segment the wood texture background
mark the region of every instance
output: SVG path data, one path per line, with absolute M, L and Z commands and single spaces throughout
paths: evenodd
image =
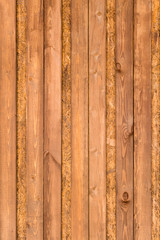
M 10 2 L 9 0 L 5 2 L 1 0 L 0 3 L 0 11 L 1 19 L 3 24 L 0 24 L 0 197 L 0 239 L 16 239 L 16 5 L 15 1 Z M 10 18 L 7 18 L 9 14 Z
M 101 1 L 97 0 L 90 0 L 89 3 L 89 239 L 106 239 L 106 121 L 105 123 L 106 115 L 106 72 L 106 21 L 105 4 L 105 0 Z
M 134 120 L 133 111 L 133 45 L 133 1 L 126 1 L 125 4 L 121 1 L 117 0 L 116 9 L 116 166 L 117 202 L 116 200 L 117 206 L 117 239 L 134 239 L 133 236 L 133 118 Z
M 62 53 L 61 30 L 61 2 L 57 0 L 53 2 L 51 1 L 44 1 L 44 27 L 44 79 L 44 121 L 44 160 L 43 164 L 44 170 L 43 169 L 44 175 L 44 239 L 56 239 L 61 236 L 61 134 L 61 76 Z
M 136 0 L 134 8 L 134 50 L 134 235 L 135 239 L 144 239 L 148 240 L 151 239 L 151 205 L 152 207 L 151 198 L 151 141 L 151 33 L 151 2 L 142 0 L 138 1 Z
M 0 239 L 5 240 L 59 239 L 68 240 L 96 240 L 103 239 L 115 240 L 123 239 L 160 240 L 160 235 L 160 5 L 159 0 L 135 0 L 131 1 L 109 0 L 64 0 L 60 1 L 42 0 L 14 0 L 10 2 L 0 0 L 0 11 L 1 15 L 0 30 L 0 197 Z
M 88 174 L 88 118 L 88 71 L 89 67 L 88 58 L 88 1 L 83 1 L 76 0 L 72 1 L 71 8 L 71 22 L 72 26 L 71 37 L 71 80 L 71 140 L 72 174 L 71 175 L 72 179 L 71 200 L 71 225 L 72 239 L 88 239 Z

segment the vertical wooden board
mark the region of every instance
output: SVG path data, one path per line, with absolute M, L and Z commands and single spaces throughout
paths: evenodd
M 16 240 L 16 1 L 7 1 L 0 0 L 0 14 L 1 18 L 0 27 L 0 239 L 10 240 L 11 239 Z
M 25 0 L 18 0 L 17 3 L 17 240 L 25 239 L 26 235 L 26 4 Z
M 63 0 L 62 3 L 62 52 L 63 50 L 62 57 L 62 239 L 64 240 L 68 239 L 69 240 L 71 239 L 71 179 L 71 168 L 72 170 L 71 163 L 71 0 Z
M 142 239 L 151 240 L 151 0 L 135 0 L 134 13 L 134 47 L 135 51 L 134 58 L 134 238 L 137 240 L 144 240 Z
M 88 1 L 73 0 L 71 8 L 72 22 L 71 21 L 72 27 L 71 37 L 72 45 L 72 50 L 71 54 L 72 60 L 71 65 L 72 87 L 72 124 L 71 129 L 72 137 L 71 135 L 72 147 L 72 194 L 71 198 L 72 226 L 72 240 L 77 240 L 88 239 Z
M 106 240 L 106 121 L 106 80 L 106 15 L 105 0 L 91 0 L 89 3 L 89 239 L 97 239 Z
M 152 0 L 152 240 L 155 240 L 160 239 L 160 39 L 159 35 L 160 29 L 160 1 L 158 0 Z
M 107 240 L 116 240 L 116 175 L 115 142 L 115 95 L 116 91 L 115 72 L 115 1 L 111 0 L 106 0 L 106 18 L 107 16 L 106 29 L 107 33 L 106 34 L 106 61 L 107 59 L 106 66 L 106 108 L 107 106 L 106 113 L 107 111 L 106 120 L 106 154 L 107 158 L 106 169 L 106 181 L 107 185 L 106 194 L 106 211 L 107 223 L 106 227 L 107 235 Z
M 45 95 L 44 118 L 44 239 L 61 239 L 61 61 L 62 56 L 61 51 L 61 0 L 54 1 L 46 0 L 45 3 L 45 46 Z
M 117 239 L 133 239 L 133 1 L 126 1 L 116 0 L 116 176 L 117 198 L 117 210 L 116 214 L 117 224 Z
M 26 198 L 27 212 L 26 214 L 27 222 L 26 239 L 29 240 L 36 239 L 34 240 L 40 239 L 39 240 L 43 239 L 43 0 L 37 0 L 33 1 L 29 0 L 27 2 L 27 84 L 27 99 L 26 106 L 27 104 L 26 123 L 26 155 L 27 181 L 26 185 L 27 189 L 27 200 Z

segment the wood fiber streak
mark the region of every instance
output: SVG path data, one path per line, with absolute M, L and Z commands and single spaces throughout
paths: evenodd
M 45 12 L 44 22 L 45 24 L 45 52 L 45 71 L 44 78 L 45 95 L 44 99 L 45 103 L 44 110 L 44 239 L 46 240 L 50 239 L 61 240 L 61 62 L 62 64 L 61 57 L 62 53 L 61 52 L 61 1 L 57 0 L 53 1 L 49 0 L 45 0 Z
M 133 1 L 128 0 L 126 1 L 117 0 L 116 3 L 116 176 L 117 198 L 117 209 L 116 213 L 117 227 L 117 239 L 121 239 L 125 240 L 129 239 L 133 239 Z
M 26 146 L 27 180 L 26 186 L 27 188 L 27 197 L 26 199 L 27 211 L 26 215 L 27 219 L 26 240 L 42 240 L 43 238 L 43 0 L 37 0 L 33 1 L 29 0 L 27 2 L 27 67 L 27 80 L 26 84 L 27 88 L 27 95 L 26 93 L 27 100 L 26 104 L 27 108 L 26 117 Z
M 71 128 L 72 134 L 71 141 L 72 139 L 72 194 L 71 199 L 72 207 L 71 205 L 72 219 L 72 240 L 77 240 L 88 239 L 88 1 L 73 0 L 71 8 L 72 22 L 72 33 L 71 31 L 72 50 L 71 54 L 72 60 L 71 68 L 72 84 L 72 124 Z
M 97 239 L 106 240 L 106 15 L 105 0 L 90 0 L 89 3 L 89 240 Z
M 16 1 L 12 1 L 6 0 L 7 1 L 0 0 L 0 14 L 1 18 L 0 27 L 0 239 L 5 240 L 16 240 Z
M 63 43 L 62 51 L 63 49 L 62 56 L 62 112 L 62 240 L 71 240 L 71 0 L 63 0 L 62 3 L 62 45 Z
M 151 181 L 151 161 L 152 163 L 151 155 L 152 154 L 151 129 L 152 122 L 151 115 L 151 0 L 135 0 L 134 9 L 134 50 L 135 48 L 134 57 L 134 240 L 150 240 L 151 238 Z
M 160 1 L 158 0 L 152 0 L 152 240 L 159 240 L 160 238 Z
M 107 140 L 106 153 L 107 158 L 106 169 L 106 180 L 107 184 L 106 197 L 107 205 L 106 203 L 107 219 L 107 223 L 106 227 L 107 231 L 107 240 L 116 240 L 116 177 L 115 173 L 116 169 L 115 160 L 115 1 L 111 0 L 107 0 L 106 5 L 107 29 L 106 50 L 107 58 L 106 67 L 106 106 L 107 104 L 106 127 Z
M 17 3 L 17 240 L 26 240 L 26 5 L 25 0 L 18 0 Z

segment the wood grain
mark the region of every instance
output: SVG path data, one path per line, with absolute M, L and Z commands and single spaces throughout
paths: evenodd
M 134 240 L 150 240 L 151 238 L 151 161 L 151 117 L 151 1 L 149 0 L 146 1 L 142 0 L 135 0 L 134 9 L 134 47 L 135 51 L 134 60 Z
M 115 1 L 111 0 L 107 0 L 106 7 L 106 20 L 107 18 L 106 27 L 107 34 L 106 43 L 106 99 L 106 108 L 107 106 L 106 113 L 107 111 L 106 118 L 106 157 L 107 155 L 106 174 L 107 172 L 106 179 L 107 186 L 106 193 L 106 210 L 107 222 L 106 226 L 107 236 L 107 240 L 116 240 L 116 170 L 115 147 L 115 95 L 116 91 L 115 72 L 115 15 Z
M 27 99 L 26 106 L 27 104 L 26 123 L 26 151 L 27 173 L 27 181 L 26 185 L 27 189 L 27 197 L 26 201 L 27 209 L 27 222 L 26 239 L 29 240 L 36 239 L 34 240 L 40 239 L 39 240 L 43 239 L 43 2 L 40 0 L 31 1 L 33 0 L 28 0 L 27 3 L 27 70 Z
M 1 18 L 0 27 L 0 239 L 11 240 L 9 239 L 16 240 L 16 1 L 7 1 L 0 0 L 0 14 Z
M 0 14 L 1 18 L 0 29 L 0 239 L 9 240 L 37 240 L 50 239 L 77 240 L 100 239 L 114 240 L 118 239 L 143 240 L 160 240 L 160 79 L 160 0 L 118 0 L 114 1 L 110 0 L 53 0 L 30 0 L 4 1 L 0 0 Z
M 17 0 L 17 240 L 26 240 L 26 56 L 26 22 L 27 24 L 26 17 L 26 4 L 25 0 Z
M 62 55 L 62 239 L 64 240 L 68 239 L 69 240 L 71 239 L 71 181 L 72 183 L 71 174 L 72 169 L 71 165 L 71 0 L 63 0 L 62 3 L 62 42 L 63 46 L 62 48 L 63 52 Z
M 72 50 L 71 54 L 72 60 L 71 68 L 72 86 L 71 84 L 72 92 L 72 122 L 71 131 L 72 135 L 71 139 L 72 143 L 72 195 L 71 199 L 72 225 L 72 240 L 77 240 L 88 239 L 88 1 L 83 1 L 76 0 L 72 1 L 71 12 L 72 20 L 71 18 L 72 30 L 71 34 Z
M 160 31 L 160 1 L 158 0 L 152 0 L 152 240 L 155 240 L 160 239 L 160 160 L 159 162 L 160 156 L 160 39 L 159 35 Z
M 117 198 L 117 210 L 116 214 L 117 222 L 117 239 L 133 239 L 133 1 L 125 1 L 117 0 L 116 3 L 116 176 Z
M 44 123 L 44 239 L 61 239 L 61 65 L 62 61 L 61 52 L 61 1 L 54 1 L 46 0 L 45 3 L 45 50 L 45 90 Z
M 106 240 L 106 121 L 106 81 L 105 83 L 106 77 L 106 23 L 105 0 L 91 0 L 89 3 L 89 239 L 97 239 Z

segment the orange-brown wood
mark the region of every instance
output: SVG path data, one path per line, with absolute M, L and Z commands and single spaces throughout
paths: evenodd
M 116 240 L 116 154 L 115 137 L 116 133 L 115 124 L 115 97 L 116 93 L 115 72 L 115 19 L 115 1 L 111 0 L 107 0 L 106 5 L 106 32 L 107 30 L 106 37 L 106 109 L 106 165 L 106 219 L 107 223 L 106 228 L 107 240 Z
M 0 14 L 1 18 L 0 29 L 0 240 L 14 240 L 18 239 L 35 240 L 90 240 L 128 240 L 159 240 L 160 230 L 159 212 L 160 208 L 159 197 L 160 164 L 159 160 L 160 132 L 160 103 L 159 99 L 160 91 L 160 42 L 159 37 L 160 5 L 159 0 L 106 0 L 33 0 L 4 1 L 0 0 Z
M 134 56 L 134 239 L 137 240 L 141 239 L 150 240 L 151 238 L 151 171 L 151 122 L 152 124 L 151 115 L 151 0 L 135 0 L 134 13 L 134 30 L 135 28 L 134 37 L 134 47 L 135 51 Z
M 116 214 L 117 222 L 117 239 L 133 239 L 133 1 L 126 1 L 116 0 L 116 176 L 117 198 L 117 210 Z
M 89 239 L 97 239 L 106 240 L 106 117 L 106 51 L 106 23 L 105 0 L 90 0 L 89 3 Z
M 7 1 L 0 0 L 0 14 L 1 18 L 0 25 L 0 239 L 5 240 L 16 240 L 16 10 L 16 1 L 12 1 L 6 0 Z
M 61 54 L 62 56 L 61 49 L 61 1 L 57 0 L 55 1 L 45 0 L 45 19 L 44 17 L 45 24 L 45 59 L 44 80 L 45 94 L 44 119 L 44 239 L 48 240 L 49 239 L 61 239 Z
M 25 239 L 26 235 L 26 56 L 27 58 L 26 49 L 26 26 L 27 22 L 26 13 L 26 4 L 25 0 L 16 0 L 17 7 L 16 8 L 17 13 L 16 20 L 16 29 L 17 39 L 16 43 L 17 55 L 17 78 L 16 85 L 17 115 L 16 113 L 17 119 L 17 127 L 16 125 L 17 138 L 16 143 L 17 141 L 17 156 L 16 165 L 17 191 L 16 200 L 17 208 L 16 206 L 17 212 L 16 216 L 17 230 L 17 240 Z
M 61 178 L 62 184 L 62 236 L 62 240 L 71 239 L 71 198 L 72 170 L 71 147 L 71 0 L 62 0 L 62 51 L 63 49 L 62 58 L 62 180 Z
M 72 135 L 71 139 L 72 143 L 72 195 L 71 199 L 72 209 L 72 240 L 77 240 L 88 239 L 88 1 L 73 0 L 71 8 L 72 18 L 72 25 L 71 40 L 72 44 L 71 55 L 71 65 L 72 87 L 72 125 L 71 127 Z
M 27 188 L 27 197 L 26 201 L 27 209 L 26 218 L 27 216 L 27 222 L 26 239 L 29 240 L 42 240 L 43 238 L 43 1 L 39 0 L 31 1 L 33 0 L 28 0 L 27 3 L 27 99 L 26 106 L 27 104 L 26 123 L 26 146 L 27 180 L 26 186 Z
M 160 29 L 160 1 L 158 0 L 152 0 L 152 240 L 160 239 L 160 160 L 160 106 L 160 39 L 159 35 Z

